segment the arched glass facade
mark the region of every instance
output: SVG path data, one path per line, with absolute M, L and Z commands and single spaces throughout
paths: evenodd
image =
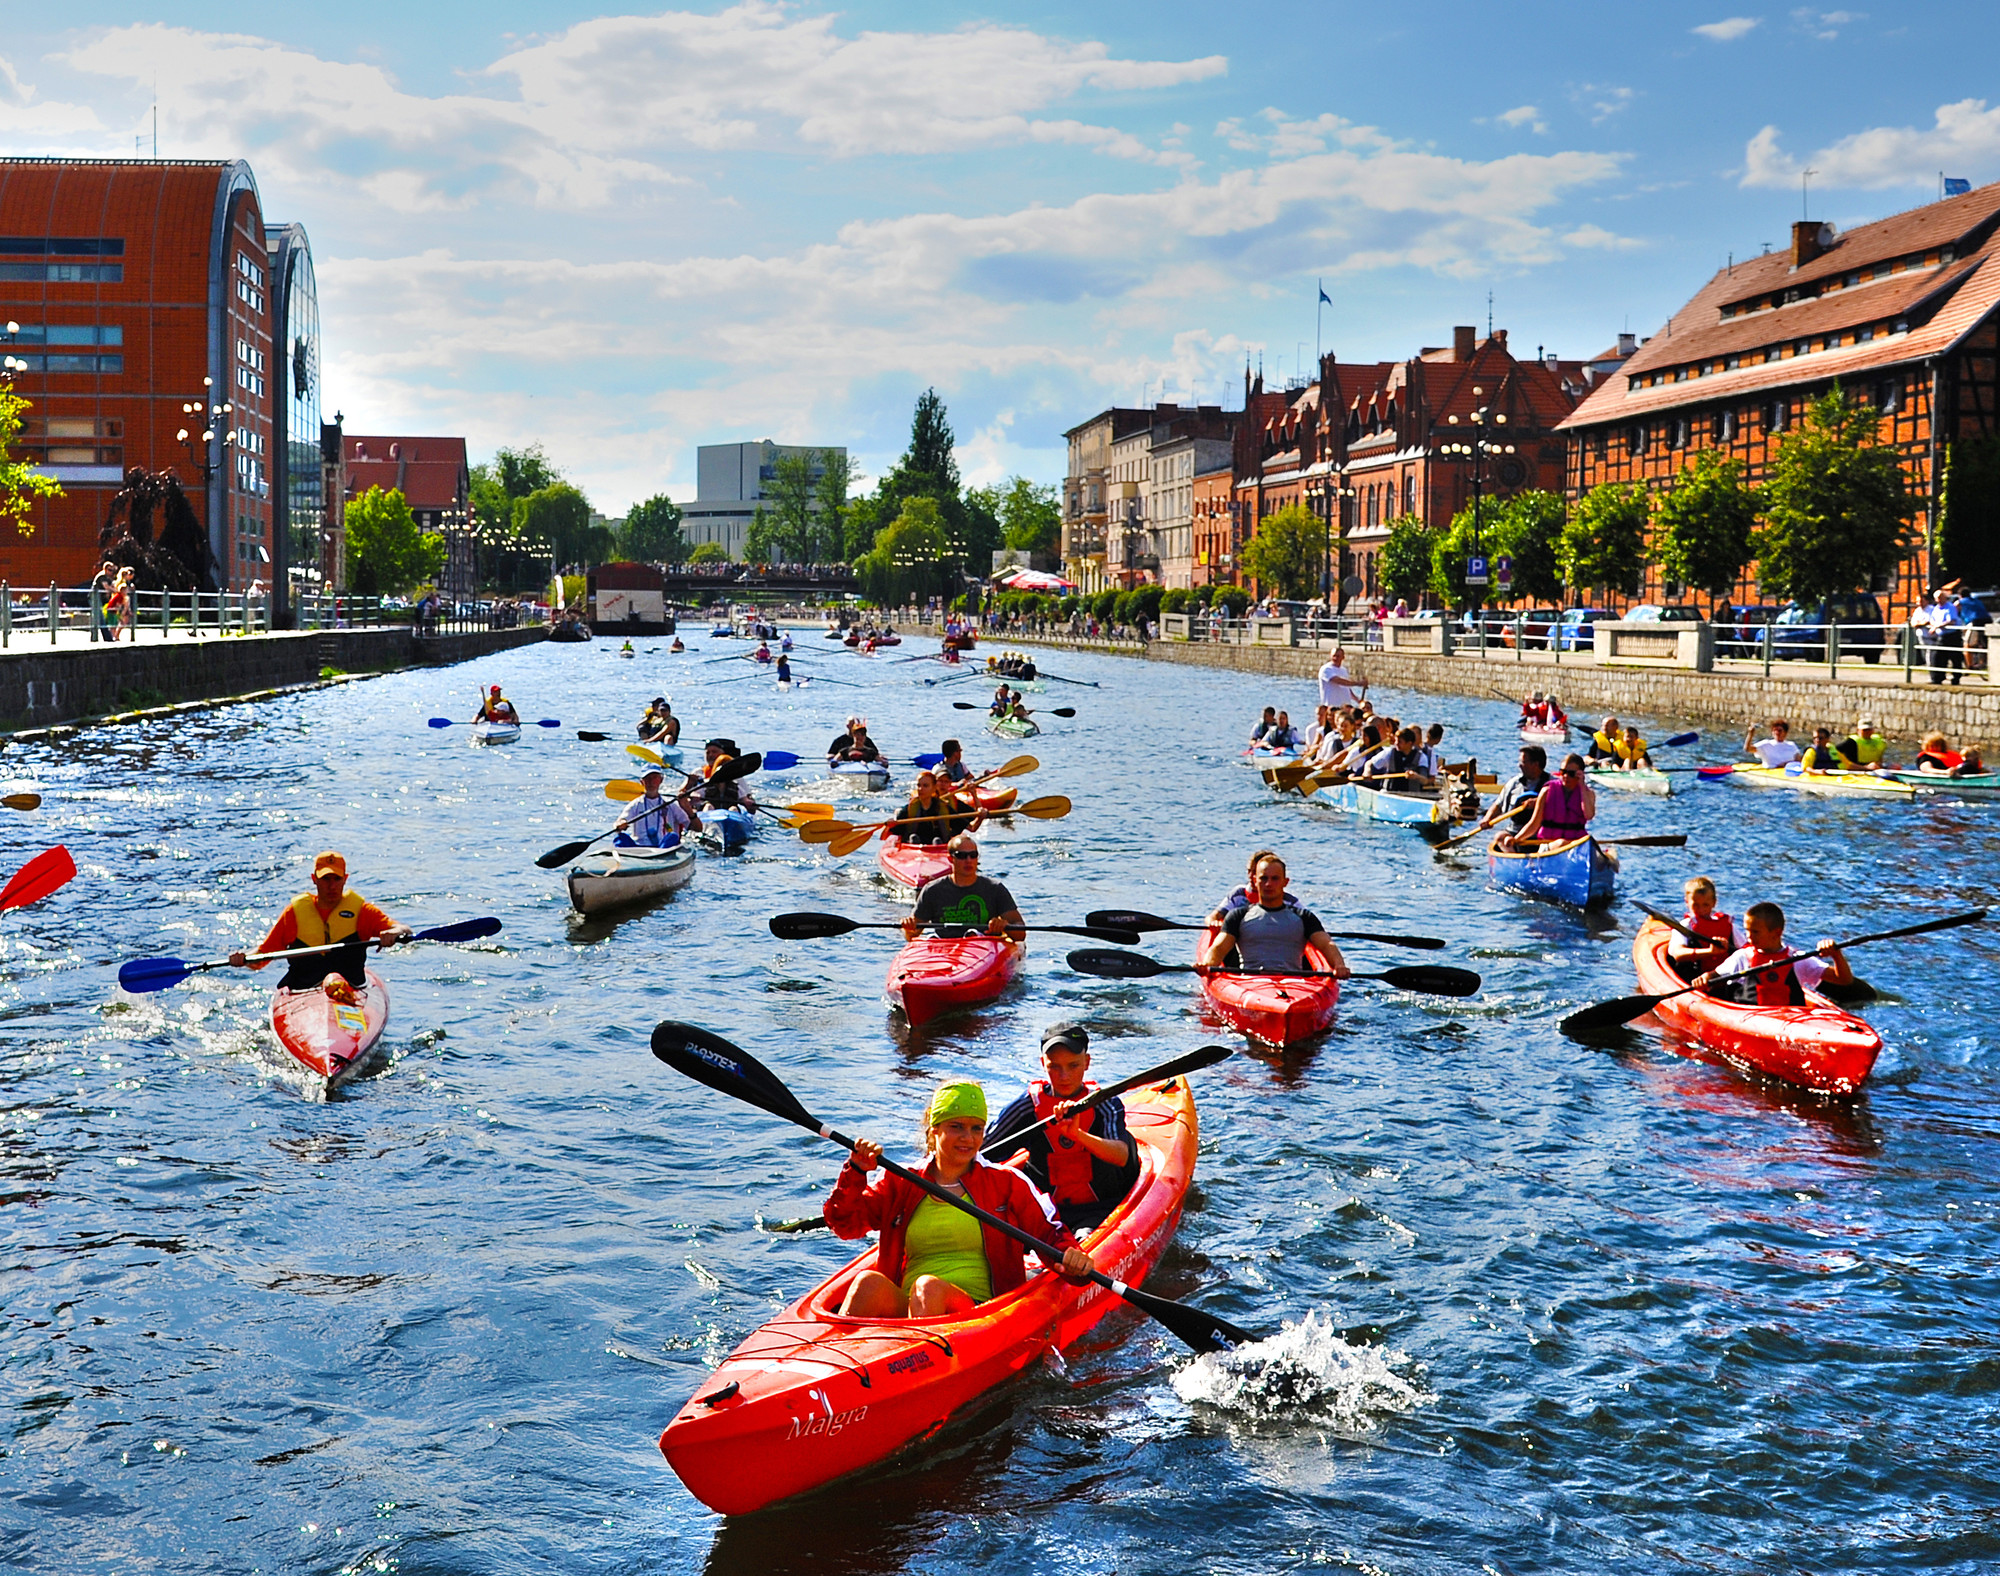
M 274 400 L 277 449 L 282 458 L 274 510 L 279 563 L 273 566 L 285 586 L 287 606 L 294 595 L 319 589 L 322 580 L 325 509 L 321 446 L 321 338 L 315 279 L 308 239 L 302 225 L 273 227 L 268 234 L 275 299 L 274 361 L 278 398 Z

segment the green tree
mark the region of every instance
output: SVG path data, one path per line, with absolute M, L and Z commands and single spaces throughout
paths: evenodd
M 762 551 L 752 547 L 746 555 L 753 561 L 811 562 L 818 528 L 814 512 L 818 452 L 811 451 L 801 454 L 780 454 L 773 466 L 773 478 L 765 490 L 769 509 L 760 508 L 759 514 L 768 513 L 767 540 Z
M 829 563 L 841 559 L 844 549 L 844 530 L 849 507 L 849 492 L 853 477 L 851 460 L 844 451 L 826 449 L 819 456 L 820 471 L 815 487 L 815 499 L 818 505 L 809 562 Z
M 1390 596 L 1405 600 L 1419 598 L 1429 583 L 1433 565 L 1433 547 L 1431 536 L 1418 516 L 1406 513 L 1391 522 L 1389 533 L 1378 551 L 1376 565 L 1378 579 Z
M 999 523 L 1003 548 L 1030 553 L 1053 554 L 1059 546 L 1061 517 L 1057 487 L 1039 485 L 1017 474 L 1002 486 L 987 487 L 968 494 L 968 502 L 978 501 Z
M 1975 588 L 2000 584 L 2000 435 L 1957 440 L 1946 445 L 1944 472 L 1934 550 L 1934 574 L 1938 580 L 1962 579 Z
M 689 553 L 686 562 L 695 565 L 729 561 L 729 554 L 722 544 L 714 541 L 705 541 L 695 545 Z
M 1507 499 L 1500 509 L 1500 520 L 1494 534 L 1495 552 L 1505 554 L 1512 560 L 1511 598 L 1545 602 L 1560 601 L 1564 588 L 1558 551 L 1566 521 L 1564 501 L 1558 493 L 1531 489 Z
M 1461 608 L 1471 605 L 1471 593 L 1465 581 L 1466 559 L 1473 547 L 1472 510 L 1468 503 L 1441 532 L 1429 533 L 1431 560 L 1426 586 L 1447 607 Z M 1480 547 L 1489 558 L 1503 551 L 1500 536 L 1500 511 L 1494 502 L 1482 501 L 1480 512 Z
M 634 561 L 676 564 L 683 560 L 688 549 L 681 527 L 683 511 L 663 492 L 636 504 L 628 511 L 619 550 Z
M 557 481 L 515 500 L 513 514 L 514 535 L 519 543 L 551 553 L 558 564 L 565 565 L 602 561 L 610 551 L 609 533 L 601 527 L 592 527 L 589 501 L 581 491 L 566 482 Z
M 1256 581 L 1261 593 L 1288 599 L 1303 599 L 1311 596 L 1324 549 L 1324 528 L 1321 521 L 1296 502 L 1280 508 L 1261 520 L 1239 556 L 1242 570 Z
M 877 536 L 899 517 L 906 499 L 924 496 L 938 502 L 940 523 L 947 536 L 947 551 L 982 570 L 990 566 L 990 553 L 998 540 L 988 538 L 988 522 L 971 520 L 961 494 L 960 477 L 955 458 L 955 440 L 942 398 L 931 388 L 915 401 L 909 445 L 902 457 L 869 498 L 859 500 L 847 513 L 845 543 L 848 560 L 856 562 L 874 546 Z
M 564 480 L 538 443 L 519 449 L 503 447 L 497 451 L 490 472 L 510 499 L 522 499 Z
M 1655 551 L 1663 572 L 1671 579 L 1720 599 L 1729 596 L 1749 563 L 1760 502 L 1757 492 L 1743 481 L 1743 465 L 1715 450 L 1704 450 L 1682 468 L 1672 488 L 1658 499 Z
M 1646 535 L 1650 501 L 1643 485 L 1606 483 L 1595 488 L 1579 502 L 1562 535 L 1557 558 L 1566 582 L 1579 591 L 1598 589 L 1634 596 L 1642 583 L 1646 562 Z
M 872 549 L 853 565 L 864 597 L 887 608 L 936 595 L 956 595 L 958 577 L 950 542 L 944 528 L 940 506 L 935 498 L 914 496 L 906 500 L 896 519 L 880 533 Z
M 1896 451 L 1879 442 L 1877 414 L 1850 401 L 1838 385 L 1812 402 L 1799 429 L 1783 438 L 1764 478 L 1764 524 L 1752 540 L 1762 585 L 1804 604 L 1867 586 L 1877 577 L 1892 572 L 1912 545 L 1909 523 L 1920 507 L 1906 482 Z
M 34 528 L 30 515 L 34 500 L 62 497 L 62 489 L 54 479 L 35 472 L 28 463 L 11 458 L 10 451 L 21 430 L 24 413 L 32 404 L 16 395 L 8 382 L 0 381 L 0 520 L 11 520 L 21 536 L 32 536 Z
M 445 561 L 446 545 L 441 534 L 420 532 L 402 491 L 373 487 L 345 506 L 346 555 L 349 589 L 358 594 L 399 594 L 435 579 Z

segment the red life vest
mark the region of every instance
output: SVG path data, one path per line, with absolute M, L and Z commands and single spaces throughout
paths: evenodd
M 1804 1005 L 1804 993 L 1792 968 L 1774 968 L 1753 977 L 1756 1004 L 1765 1007 L 1776 1007 Z M 1794 956 L 1788 948 L 1781 952 L 1769 953 L 1752 948 L 1751 968 L 1788 959 Z
M 1094 1157 L 1082 1146 L 1071 1140 L 1050 1136 L 1047 1166 L 1049 1189 L 1056 1203 L 1087 1203 L 1097 1201 L 1093 1180 Z M 1035 1080 L 1029 1085 L 1037 1120 L 1046 1120 L 1055 1114 L 1058 1102 L 1047 1080 Z M 1087 1080 L 1079 1092 L 1078 1098 L 1097 1088 Z M 1092 1113 L 1083 1113 L 1086 1126 L 1092 1119 Z
M 1711 941 L 1726 952 L 1734 950 L 1734 923 L 1732 917 L 1719 911 L 1713 911 L 1704 918 L 1697 918 L 1690 914 L 1683 916 L 1686 928 Z

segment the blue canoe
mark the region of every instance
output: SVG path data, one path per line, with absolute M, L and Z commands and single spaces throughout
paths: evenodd
M 754 823 L 754 813 L 740 806 L 722 809 L 703 810 L 701 814 L 702 824 L 701 840 L 705 845 L 723 852 L 730 852 L 744 847 L 749 839 Z
M 1396 794 L 1350 781 L 1321 789 L 1306 801 L 1365 818 L 1414 825 L 1442 824 L 1450 819 L 1440 799 Z
M 1597 909 L 1608 905 L 1612 898 L 1618 866 L 1614 856 L 1601 848 L 1594 839 L 1587 837 L 1566 844 L 1548 845 L 1540 853 L 1515 853 L 1489 852 L 1489 873 L 1497 886 L 1531 896 L 1550 899 L 1581 909 Z

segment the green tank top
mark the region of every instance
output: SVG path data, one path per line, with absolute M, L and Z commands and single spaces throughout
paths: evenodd
M 943 1279 L 982 1303 L 992 1297 L 991 1276 L 984 1250 L 981 1225 L 974 1217 L 927 1196 L 913 1214 L 906 1235 L 906 1271 L 903 1289 L 906 1295 L 921 1274 Z

